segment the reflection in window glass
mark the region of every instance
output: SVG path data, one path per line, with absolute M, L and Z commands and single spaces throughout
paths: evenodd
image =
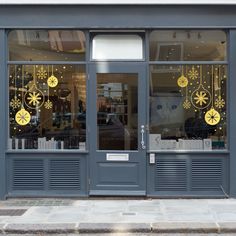
M 78 30 L 15 30 L 10 32 L 8 37 L 9 53 L 9 60 L 14 61 L 47 61 L 51 60 L 58 61 L 81 61 L 85 60 L 85 36 L 83 32 Z
M 223 149 L 227 149 L 227 143 L 226 130 L 227 132 L 226 114 L 227 96 L 226 98 L 227 65 L 154 65 L 150 67 L 151 76 L 150 79 L 150 127 L 149 146 L 150 150 L 200 150 Z
M 98 137 L 98 150 L 137 150 L 137 138 L 138 108 L 137 86 L 138 78 L 138 74 L 120 74 L 102 73 L 98 73 L 97 76 L 97 115 Z
M 10 122 L 9 135 L 9 141 L 8 143 L 9 149 L 85 149 L 86 135 L 86 80 L 85 67 L 76 65 L 9 65 L 9 118 Z
M 153 31 L 150 36 L 150 60 L 155 61 L 222 61 L 226 60 L 226 36 L 225 32 L 218 30 L 162 30 L 158 31 Z

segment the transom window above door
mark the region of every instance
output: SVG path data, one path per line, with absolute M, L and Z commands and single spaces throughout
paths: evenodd
M 143 47 L 143 40 L 141 36 L 136 34 L 98 34 L 93 37 L 92 42 L 92 60 L 143 60 L 144 58 Z

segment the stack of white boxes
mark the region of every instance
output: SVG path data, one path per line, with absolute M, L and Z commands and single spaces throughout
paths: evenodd
M 159 150 L 212 150 L 212 140 L 210 139 L 202 139 L 204 140 L 198 139 L 178 139 L 178 141 L 169 139 L 170 140 L 162 140 L 161 138 L 161 134 L 150 134 L 149 137 L 149 144 L 150 150 L 154 150 L 152 151 Z

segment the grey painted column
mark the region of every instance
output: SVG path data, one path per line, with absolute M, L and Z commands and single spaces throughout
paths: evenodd
M 229 53 L 229 87 L 228 85 L 229 93 L 228 98 L 229 102 L 228 103 L 229 107 L 228 112 L 229 137 L 230 159 L 230 197 L 236 197 L 236 30 L 231 30 L 230 33 L 230 47 L 228 51 Z
M 6 118 L 8 114 L 7 103 L 7 92 L 6 88 L 7 83 L 6 62 L 6 38 L 5 31 L 4 29 L 0 29 L 0 115 L 1 113 L 0 122 L 0 199 L 4 199 L 6 194 L 6 171 L 5 150 L 8 136 Z

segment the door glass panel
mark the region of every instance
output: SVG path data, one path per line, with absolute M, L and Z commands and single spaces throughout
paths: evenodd
M 138 88 L 137 84 L 138 80 L 138 74 L 132 73 L 98 73 L 97 76 L 97 130 L 98 150 L 137 150 L 138 144 L 138 133 L 137 129 L 138 125 Z

